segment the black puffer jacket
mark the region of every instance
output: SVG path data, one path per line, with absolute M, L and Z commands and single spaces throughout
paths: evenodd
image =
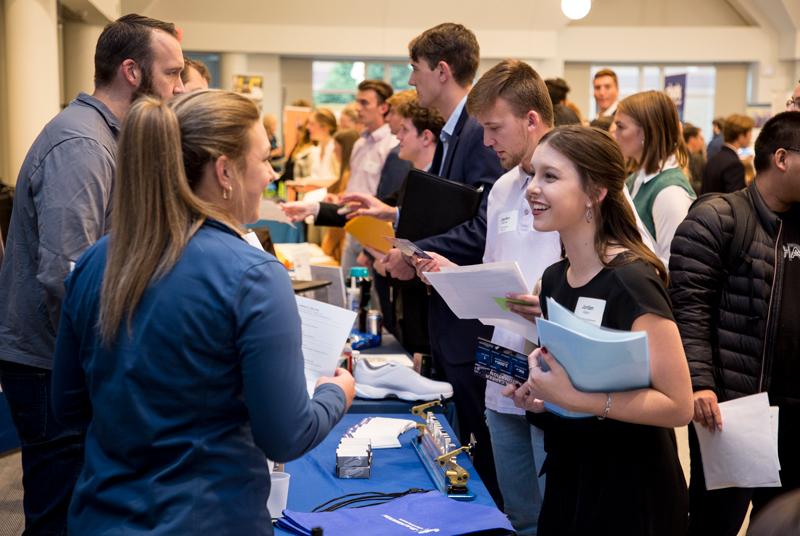
M 671 287 L 670 292 L 675 318 L 679 328 L 690 369 L 694 391 L 710 389 L 716 392 L 720 402 L 768 390 L 771 364 L 774 359 L 774 331 L 778 322 L 768 320 L 776 318 L 780 303 L 780 288 L 773 288 L 773 281 L 782 281 L 782 255 L 776 256 L 779 239 L 781 220 L 764 202 L 753 181 L 740 195 L 745 195 L 753 211 L 756 226 L 752 242 L 743 248 L 747 254 L 743 263 L 731 274 L 726 269 L 735 224 L 730 204 L 722 198 L 713 198 L 694 207 L 678 228 L 671 245 L 670 270 Z

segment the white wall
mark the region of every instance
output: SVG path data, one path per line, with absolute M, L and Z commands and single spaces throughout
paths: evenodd
M 16 181 L 16 177 L 12 175 L 9 161 L 8 124 L 8 113 L 6 61 L 5 30 L 5 17 L 4 0 L 0 0 L 0 182 L 9 185 L 14 185 Z

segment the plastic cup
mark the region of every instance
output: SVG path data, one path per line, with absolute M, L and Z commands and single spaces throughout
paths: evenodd
M 270 494 L 267 503 L 267 507 L 270 514 L 273 519 L 283 517 L 282 512 L 286 507 L 287 503 L 290 475 L 282 472 L 274 472 L 270 474 L 271 482 Z

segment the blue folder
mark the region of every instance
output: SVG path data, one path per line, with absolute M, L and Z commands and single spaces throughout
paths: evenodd
M 613 330 L 593 325 L 579 317 L 547 296 L 548 320 L 537 318 L 540 346 L 546 347 L 560 365 L 564 367 L 574 387 L 583 392 L 623 392 L 651 386 L 649 350 L 647 333 Z M 565 418 L 587 418 L 593 415 L 566 410 L 548 402 L 544 402 L 548 411 Z M 548 370 L 547 365 L 542 361 L 543 370 Z

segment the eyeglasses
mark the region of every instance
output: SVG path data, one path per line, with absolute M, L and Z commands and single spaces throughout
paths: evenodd
M 788 108 L 793 106 L 795 110 L 800 111 L 800 98 L 796 98 L 798 99 L 789 99 L 786 103 L 786 107 Z

